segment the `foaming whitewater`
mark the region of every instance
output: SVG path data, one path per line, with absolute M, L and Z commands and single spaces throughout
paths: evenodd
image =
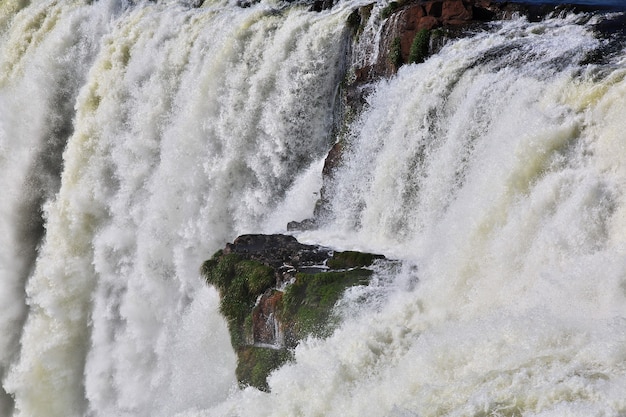
M 351 151 L 335 182 L 332 227 L 312 234 L 317 239 L 381 249 L 411 260 L 397 291 L 381 311 L 346 325 L 327 342 L 300 348 L 294 368 L 276 373 L 273 382 L 284 386 L 298 376 L 300 363 L 314 363 L 323 355 L 332 356 L 322 361 L 336 366 L 319 370 L 321 385 L 335 388 L 324 415 L 551 415 L 620 415 L 625 411 L 626 353 L 624 225 L 624 118 L 624 73 L 622 57 L 604 68 L 577 65 L 599 44 L 585 26 L 573 25 L 574 17 L 535 24 L 517 20 L 452 44 L 422 65 L 402 68 L 396 78 L 378 85 L 365 113 L 350 134 Z M 302 392 L 311 395 L 321 387 L 301 380 Z M 295 414 L 296 405 L 282 415 Z
M 349 71 L 346 57 L 359 64 L 375 60 L 367 46 L 379 36 L 378 4 L 359 42 L 351 51 L 346 19 L 355 4 L 343 3 L 319 14 L 301 6 L 262 3 L 244 8 L 225 3 L 109 1 L 8 2 L 0 6 L 0 141 L 1 221 L 0 416 L 615 416 L 626 414 L 626 174 L 623 138 L 626 127 L 626 69 L 622 51 L 594 65 L 593 58 L 604 44 L 591 29 L 602 16 L 562 16 L 534 24 L 520 19 L 500 23 L 449 43 L 423 64 L 403 66 L 395 77 L 375 83 L 362 113 L 342 130 L 338 125 L 339 85 Z M 270 375 L 270 393 L 236 387 L 235 360 L 226 326 L 217 309 L 218 296 L 199 276 L 200 263 L 240 233 L 283 232 L 288 221 L 310 217 L 320 190 L 322 162 L 338 131 L 346 144 L 342 164 L 328 188 L 328 217 L 319 229 L 298 233 L 300 240 L 347 249 L 365 249 L 403 260 L 394 270 L 379 270 L 371 286 L 351 289 L 337 307 L 344 324 L 327 340 L 308 339 L 296 347 L 295 360 Z
M 246 9 L 221 5 L 193 9 L 183 4 L 140 4 L 133 7 L 117 2 L 48 2 L 32 5 L 16 15 L 4 38 L 3 65 L 8 76 L 3 80 L 2 153 L 3 178 L 14 190 L 3 204 L 4 248 L 16 248 L 3 254 L 3 296 L 14 309 L 2 314 L 2 326 L 15 335 L 3 342 L 4 390 L 13 396 L 16 416 L 139 415 L 167 415 L 193 407 L 206 407 L 226 397 L 234 382 L 234 358 L 225 325 L 216 310 L 217 296 L 199 277 L 199 264 L 225 243 L 241 233 L 262 229 L 264 218 L 275 212 L 298 174 L 318 166 L 330 145 L 337 86 L 344 72 L 341 59 L 346 49 L 345 13 L 312 16 L 304 7 L 279 11 L 267 5 Z M 39 173 L 41 158 L 50 158 L 59 178 Z M 37 240 L 44 220 L 45 238 Z M 54 130 L 57 118 L 66 128 Z M 29 181 L 29 167 L 38 182 Z

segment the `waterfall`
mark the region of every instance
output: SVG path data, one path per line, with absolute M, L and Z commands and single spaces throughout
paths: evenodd
M 303 7 L 278 11 L 268 6 L 246 9 L 141 3 L 133 8 L 112 2 L 95 3 L 42 2 L 16 14 L 5 42 L 3 67 L 12 69 L 3 84 L 2 107 L 8 107 L 2 122 L 3 174 L 14 190 L 5 208 L 8 230 L 5 247 L 32 253 L 29 258 L 7 253 L 3 279 L 9 286 L 6 299 L 27 300 L 18 302 L 14 312 L 2 317 L 2 325 L 18 335 L 8 340 L 4 368 L 11 368 L 3 387 L 15 397 L 16 415 L 82 415 L 89 412 L 105 415 L 168 415 L 190 404 L 209 404 L 227 396 L 233 381 L 234 358 L 223 321 L 216 310 L 216 296 L 198 276 L 201 262 L 238 233 L 262 228 L 262 220 L 275 210 L 299 173 L 318 165 L 330 145 L 336 89 L 343 72 L 341 61 L 345 47 L 344 14 L 312 17 Z M 40 230 L 45 220 L 45 237 L 39 242 Z M 23 347 L 17 356 L 18 336 Z
M 621 415 L 626 413 L 626 205 L 625 186 L 626 78 L 624 47 L 593 29 L 612 15 L 566 14 L 531 23 L 522 18 L 492 23 L 452 40 L 422 64 L 405 65 L 392 77 L 371 82 L 363 110 L 341 126 L 341 88 L 356 65 L 374 62 L 384 2 L 376 5 L 356 45 L 346 22 L 352 11 L 368 2 L 346 0 L 318 13 L 305 5 L 263 1 L 252 5 L 221 1 L 35 0 L 0 4 L 0 298 L 3 307 L 0 317 L 0 415 L 9 417 L 138 416 L 556 416 Z M 397 270 L 378 271 L 370 286 L 352 288 L 337 306 L 344 323 L 328 338 L 303 340 L 294 352 L 295 359 L 269 376 L 270 393 L 236 386 L 235 360 L 225 322 L 218 311 L 218 294 L 199 277 L 202 262 L 241 233 L 285 232 L 287 222 L 311 217 L 321 188 L 323 159 L 337 137 L 345 142 L 342 162 L 327 185 L 327 214 L 314 230 L 295 232 L 302 242 L 377 252 L 402 261 Z

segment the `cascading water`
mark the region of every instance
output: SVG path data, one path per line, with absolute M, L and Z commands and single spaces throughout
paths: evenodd
M 7 341 L 4 389 L 15 398 L 16 415 L 81 415 L 87 412 L 103 415 L 169 415 L 192 404 L 208 405 L 226 396 L 233 382 L 234 358 L 222 318 L 216 312 L 216 297 L 199 278 L 199 264 L 228 240 L 245 231 L 261 229 L 261 220 L 274 210 L 298 174 L 319 163 L 330 145 L 336 87 L 342 75 L 341 59 L 346 46 L 341 14 L 314 18 L 302 8 L 277 12 L 269 7 L 242 9 L 223 5 L 198 9 L 172 4 L 125 7 L 114 2 L 85 3 L 43 2 L 18 14 L 4 40 L 4 67 L 12 69 L 3 85 L 2 172 L 15 191 L 3 202 L 7 248 L 26 246 L 34 255 L 36 247 L 37 216 L 44 201 L 45 237 L 39 245 L 36 263 L 13 266 L 19 254 L 7 253 L 3 281 L 11 289 L 4 298 L 17 301 L 16 312 L 2 317 L 2 325 L 17 335 Z M 50 170 L 62 171 L 60 188 L 54 184 L 33 187 L 28 179 L 28 165 L 38 165 L 38 153 L 55 162 Z M 46 119 L 67 121 L 72 128 L 60 129 Z M 18 360 L 18 330 L 25 320 Z M 36 230 L 23 238 L 23 223 Z M 25 200 L 19 192 L 22 188 L 36 196 Z M 23 293 L 25 288 L 29 308 L 26 320 Z M 16 223 L 11 217 L 29 216 Z
M 353 289 L 338 306 L 345 323 L 327 340 L 308 339 L 297 347 L 294 361 L 271 374 L 269 393 L 235 387 L 235 359 L 224 322 L 217 310 L 217 294 L 198 276 L 200 263 L 240 233 L 284 231 L 288 221 L 310 217 L 321 183 L 321 164 L 337 130 L 338 94 L 350 41 L 345 19 L 359 3 L 345 2 L 319 14 L 304 7 L 262 3 L 244 8 L 226 3 L 91 1 L 7 2 L 0 6 L 0 150 L 1 212 L 0 416 L 354 416 L 623 415 L 626 411 L 626 214 L 625 187 L 626 73 L 623 50 L 594 65 L 589 58 L 608 41 L 598 39 L 592 28 L 603 16 L 566 16 L 533 23 L 517 18 L 450 42 L 423 64 L 403 66 L 395 77 L 375 83 L 362 113 L 345 128 L 343 163 L 328 186 L 328 217 L 319 229 L 298 233 L 299 240 L 347 249 L 366 249 L 404 260 L 392 275 L 381 271 L 373 287 Z M 376 10 L 361 42 L 375 41 Z M 354 62 L 369 59 L 364 45 L 353 50 Z

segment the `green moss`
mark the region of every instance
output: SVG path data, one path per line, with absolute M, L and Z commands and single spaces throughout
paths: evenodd
M 400 37 L 395 37 L 392 42 L 390 46 L 389 53 L 389 59 L 391 63 L 396 69 L 400 67 L 403 63 L 402 55 L 401 50 L 401 41 Z
M 283 349 L 275 349 L 253 346 L 249 346 L 242 349 L 238 352 L 239 361 L 236 370 L 236 375 L 239 382 L 242 386 L 253 386 L 261 390 L 268 391 L 267 376 L 273 371 L 288 361 L 292 359 L 292 354 L 289 350 Z
M 229 287 L 234 276 L 234 266 L 240 259 L 237 255 L 233 254 L 226 255 L 222 255 L 222 251 L 218 251 L 213 257 L 205 262 L 202 267 L 201 272 L 209 284 L 215 286 L 222 295 Z
M 354 270 L 312 274 L 298 273 L 294 284 L 287 287 L 283 300 L 282 315 L 281 320 L 286 323 L 294 323 L 287 341 L 293 343 L 310 335 L 318 337 L 327 337 L 334 328 L 334 321 L 332 317 L 332 309 L 345 290 L 351 286 L 367 283 L 372 272 L 364 269 L 352 269 Z
M 366 267 L 371 266 L 375 259 L 381 259 L 383 256 L 373 254 L 354 251 L 346 251 L 344 252 L 335 252 L 332 258 L 327 261 L 327 266 L 333 269 L 344 269 L 360 267 Z
M 355 40 L 359 38 L 360 35 L 363 31 L 366 24 L 370 17 L 374 5 L 373 3 L 368 5 L 362 6 L 356 9 L 348 16 L 347 23 L 348 27 L 352 30 Z
M 395 1 L 391 1 L 390 3 L 381 10 L 381 17 L 382 19 L 386 19 L 401 6 L 403 2 Z
M 429 51 L 430 37 L 430 31 L 427 29 L 422 29 L 416 33 L 411 46 L 408 60 L 410 64 L 411 63 L 420 63 L 424 61 L 428 55 Z
M 275 284 L 274 269 L 259 262 L 248 260 L 243 260 L 239 255 L 233 254 L 225 255 L 220 251 L 203 264 L 201 271 L 208 283 L 216 287 L 220 294 L 220 310 L 226 319 L 229 326 L 232 344 L 235 349 L 245 345 L 250 336 L 246 322 L 251 320 L 250 315 L 254 307 L 257 298 Z
M 445 36 L 445 32 L 443 28 L 440 27 L 432 30 L 431 31 L 431 39 L 440 39 L 444 37 Z
M 275 277 L 272 268 L 259 262 L 246 260 L 247 261 L 241 261 L 236 265 L 235 272 L 237 276 L 243 277 L 246 283 L 249 293 L 255 297 L 261 294 L 271 287 L 275 284 Z

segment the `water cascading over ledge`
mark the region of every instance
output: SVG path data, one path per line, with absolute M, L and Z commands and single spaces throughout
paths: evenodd
M 3 68 L 10 68 L 2 85 L 2 105 L 10 109 L 2 118 L 2 177 L 13 191 L 2 202 L 6 230 L 4 248 L 17 248 L 25 242 L 12 218 L 18 215 L 23 199 L 19 189 L 31 190 L 25 167 L 50 141 L 46 120 L 58 110 L 73 125 L 59 141 L 67 143 L 57 161 L 61 188 L 46 189 L 41 201 L 46 231 L 43 241 L 30 243 L 38 259 L 25 267 L 8 263 L 16 256 L 4 252 L 3 281 L 7 299 L 21 300 L 27 291 L 26 307 L 1 319 L 8 333 L 19 332 L 5 352 L 16 352 L 3 358 L 4 388 L 15 400 L 15 415 L 82 415 L 87 412 L 108 415 L 166 415 L 194 404 L 209 404 L 226 396 L 233 379 L 234 359 L 223 320 L 217 312 L 217 297 L 201 282 L 198 270 L 205 257 L 241 232 L 261 228 L 263 219 L 273 212 L 296 177 L 324 156 L 330 145 L 336 87 L 342 76 L 346 33 L 344 13 L 318 15 L 302 7 L 280 9 L 267 5 L 244 9 L 223 4 L 191 9 L 182 3 L 70 2 L 35 2 L 14 16 L 3 37 Z M 48 98 L 56 85 L 60 88 L 59 99 Z M 58 99 L 71 106 L 56 107 Z M 207 390 L 205 380 L 215 380 Z
M 4 307 L 0 315 L 3 416 L 329 416 L 622 415 L 625 411 L 624 193 L 624 62 L 621 36 L 603 36 L 599 28 L 618 16 L 565 13 L 531 22 L 523 18 L 474 28 L 453 39 L 421 64 L 405 63 L 386 80 L 354 72 L 360 108 L 343 125 L 335 123 L 338 86 L 343 78 L 349 16 L 359 8 L 368 16 L 352 49 L 354 62 L 375 63 L 381 50 L 359 49 L 379 37 L 385 3 L 342 2 L 322 12 L 261 2 L 245 8 L 226 3 L 91 1 L 41 1 L 0 4 L 0 129 L 1 297 Z M 284 232 L 287 221 L 311 218 L 320 187 L 323 162 L 336 130 L 347 145 L 325 188 L 323 217 L 310 230 L 294 232 L 302 243 L 379 253 L 404 262 L 394 273 L 377 272 L 370 278 L 374 285 L 353 287 L 334 306 L 343 323 L 325 339 L 309 337 L 294 347 L 292 361 L 270 373 L 267 392 L 236 386 L 235 358 L 225 320 L 220 316 L 218 294 L 203 283 L 198 268 L 210 255 L 240 234 Z

